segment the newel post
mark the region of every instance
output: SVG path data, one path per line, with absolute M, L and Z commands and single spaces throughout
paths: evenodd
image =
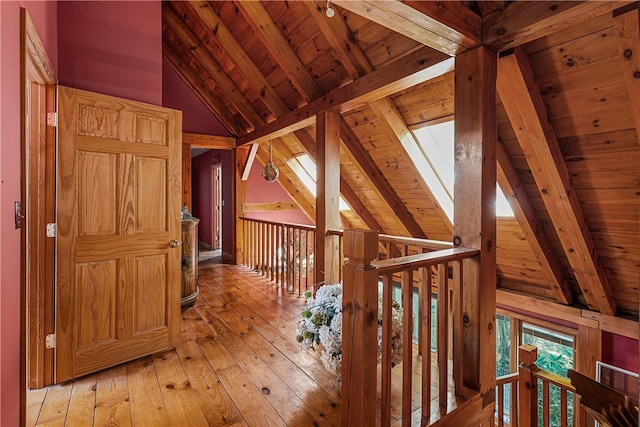
M 519 376 L 518 395 L 519 425 L 523 427 L 533 427 L 538 425 L 537 420 L 537 400 L 538 396 L 537 389 L 537 378 L 532 374 L 539 369 L 535 364 L 537 360 L 537 348 L 529 344 L 524 344 L 519 347 Z
M 377 314 L 378 299 L 377 284 L 377 271 L 371 263 L 378 256 L 378 232 L 369 230 L 344 230 L 344 255 L 348 260 L 344 267 L 343 290 L 342 363 L 341 420 L 342 426 L 374 426 L 376 418 L 376 405 L 377 331 L 378 327 Z

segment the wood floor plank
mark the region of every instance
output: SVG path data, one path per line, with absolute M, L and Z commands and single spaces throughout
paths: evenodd
M 64 424 L 72 389 L 72 383 L 57 385 L 49 387 L 38 418 L 37 425 L 42 425 L 46 423 L 57 422 L 61 421 Z
M 170 351 L 162 354 L 153 356 L 153 360 L 170 423 L 173 426 L 207 426 L 208 422 L 200 407 L 190 382 L 175 351 Z
M 313 411 L 272 369 L 271 365 L 267 364 L 254 352 L 249 348 L 240 335 L 236 333 L 228 326 L 227 322 L 240 321 L 239 316 L 233 314 L 230 310 L 214 311 L 207 308 L 208 315 L 219 320 L 216 326 L 229 328 L 227 332 L 221 336 L 220 340 L 229 353 L 233 354 L 238 364 L 247 374 L 257 388 L 261 390 L 270 404 L 289 425 L 310 426 L 329 423 L 325 413 Z M 339 423 L 339 415 L 335 410 L 331 415 L 331 421 L 335 424 Z M 269 345 L 265 342 L 265 347 Z
M 74 381 L 66 421 L 67 425 L 87 426 L 94 424 L 94 416 L 96 409 L 96 397 L 98 374 L 91 374 Z
M 230 426 L 244 421 L 230 397 L 222 385 L 219 379 L 198 345 L 187 329 L 183 328 L 181 344 L 176 350 L 186 373 L 196 394 L 196 398 L 209 424 L 213 426 Z
M 160 390 L 153 363 L 151 357 L 145 357 L 128 363 L 126 367 L 130 400 L 131 421 L 133 426 L 145 426 L 150 425 L 165 426 L 169 426 L 169 420 Z
M 262 393 L 238 365 L 235 359 L 224 347 L 220 342 L 220 334 L 226 332 L 217 330 L 213 333 L 206 334 L 212 327 L 207 326 L 204 322 L 191 321 L 188 325 L 193 333 L 198 336 L 197 341 L 202 351 L 212 363 L 214 370 L 236 406 L 249 426 L 286 426 L 284 422 L 268 403 Z
M 41 389 L 27 390 L 27 405 L 26 414 L 25 427 L 31 427 L 35 426 L 39 415 L 43 405 L 44 400 L 48 390 L 47 388 L 39 388 Z
M 124 426 L 131 425 L 130 402 L 127 374 L 127 370 L 125 365 L 120 365 L 109 369 L 98 372 L 96 391 L 95 422 L 96 425 L 113 425 Z

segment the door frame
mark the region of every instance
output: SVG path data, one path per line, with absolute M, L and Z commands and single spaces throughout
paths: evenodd
M 222 249 L 222 184 L 222 163 L 220 162 L 211 166 L 211 229 L 212 237 L 211 235 L 212 249 L 216 250 Z
M 20 8 L 21 38 L 20 58 L 21 98 L 21 201 L 23 208 L 24 218 L 21 234 L 21 286 L 20 347 L 21 418 L 24 422 L 26 414 L 26 388 L 40 388 L 54 383 L 54 350 L 46 348 L 46 335 L 54 332 L 54 268 L 55 240 L 46 237 L 46 223 L 55 222 L 55 127 L 46 125 L 48 112 L 54 112 L 56 108 L 56 93 L 57 76 L 30 17 L 26 9 Z M 32 85 L 38 85 L 44 96 L 37 103 L 29 93 Z

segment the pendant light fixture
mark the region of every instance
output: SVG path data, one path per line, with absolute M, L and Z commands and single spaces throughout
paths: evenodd
M 268 182 L 274 182 L 278 178 L 279 174 L 279 169 L 272 161 L 272 146 L 271 139 L 269 139 L 269 160 L 265 165 L 263 169 L 262 174 L 263 178 Z

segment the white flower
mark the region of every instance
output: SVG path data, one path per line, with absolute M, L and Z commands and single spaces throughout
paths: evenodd
M 298 324 L 296 331 L 296 337 L 301 346 L 306 350 L 313 349 L 315 344 L 321 344 L 323 348 L 320 359 L 327 370 L 337 376 L 339 382 L 341 378 L 342 354 L 342 283 L 331 285 L 324 285 L 317 290 L 315 297 L 309 297 L 307 301 L 307 309 L 303 311 L 303 318 Z M 401 362 L 403 346 L 402 339 L 402 308 L 395 302 L 392 306 L 392 361 L 394 365 Z M 381 362 L 382 334 L 382 326 L 379 320 L 378 333 L 378 362 Z M 382 320 L 382 297 L 379 296 L 378 318 Z

